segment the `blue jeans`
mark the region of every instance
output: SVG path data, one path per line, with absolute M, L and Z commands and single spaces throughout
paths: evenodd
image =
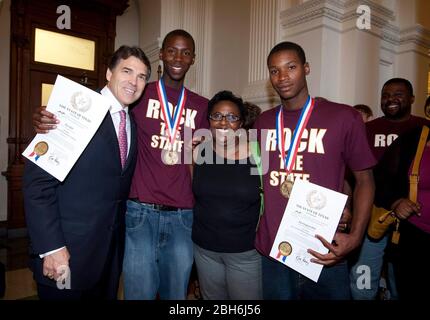
M 186 298 L 188 284 L 193 262 L 193 244 L 191 238 L 193 215 L 193 210 L 163 211 L 155 210 L 149 205 L 127 201 L 125 254 L 123 266 L 124 288 L 124 296 L 126 300 L 148 299 L 155 299 L 158 292 L 160 299 L 173 300 L 182 300 Z
M 266 300 L 296 300 L 300 299 L 305 300 L 346 300 L 350 299 L 349 278 L 348 266 L 345 260 L 331 267 L 324 267 L 317 283 L 311 280 L 292 269 L 286 266 L 281 263 L 266 257 L 262 257 L 263 285 L 263 298 Z
M 360 249 L 358 258 L 351 268 L 350 273 L 350 283 L 351 293 L 354 300 L 375 300 L 378 293 L 380 280 L 384 259 L 385 250 L 390 236 L 388 234 L 378 241 L 370 239 L 366 234 L 363 243 Z M 391 263 L 389 263 L 387 282 L 393 299 L 396 299 L 397 294 L 396 292 L 394 276 Z M 364 268 L 370 271 L 370 288 L 367 286 L 363 286 L 365 281 L 369 281 L 364 278 L 366 270 Z M 360 283 L 361 285 L 364 287 L 360 287 Z
M 202 295 L 205 300 L 262 300 L 262 286 L 261 257 L 259 253 L 254 249 L 248 251 L 235 253 L 225 253 L 206 250 L 194 244 L 194 253 L 198 276 Z

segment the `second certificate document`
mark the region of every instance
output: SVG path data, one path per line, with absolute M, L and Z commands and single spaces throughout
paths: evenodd
M 320 235 L 328 241 L 331 242 L 334 236 L 347 199 L 346 195 L 320 186 L 312 183 L 297 179 L 294 184 L 293 188 L 270 253 L 270 256 L 314 281 L 317 282 L 323 267 L 322 265 L 314 263 L 309 260 L 313 257 L 306 250 L 312 249 L 326 255 L 328 250 L 315 236 L 316 234 Z

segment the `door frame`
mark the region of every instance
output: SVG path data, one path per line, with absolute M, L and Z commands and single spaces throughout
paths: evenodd
M 64 67 L 50 65 L 34 61 L 34 30 L 36 26 L 43 29 L 96 40 L 96 61 L 95 70 L 87 72 L 91 81 L 90 86 L 102 87 L 105 82 L 105 74 L 109 58 L 114 50 L 114 43 L 116 32 L 116 17 L 122 14 L 128 6 L 128 0 L 61 0 L 43 0 L 39 1 L 23 0 L 13 0 L 11 4 L 11 38 L 10 57 L 9 132 L 7 140 L 8 148 L 8 167 L 6 171 L 1 173 L 7 178 L 8 192 L 8 208 L 7 229 L 19 229 L 25 227 L 25 219 L 22 190 L 22 178 L 24 166 L 24 160 L 21 154 L 33 137 L 32 118 L 34 107 L 30 101 L 31 91 L 30 74 L 31 70 L 41 71 L 46 70 L 57 73 L 65 71 Z M 59 15 L 56 11 L 59 5 L 68 5 L 71 10 L 71 30 L 59 30 L 56 26 L 56 22 Z M 79 79 L 83 70 L 78 71 L 72 71 L 71 78 L 75 80 Z

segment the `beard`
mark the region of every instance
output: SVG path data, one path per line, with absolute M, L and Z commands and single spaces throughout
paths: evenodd
M 390 120 L 397 120 L 401 119 L 410 114 L 411 108 L 411 106 L 399 106 L 397 111 L 393 113 L 392 114 L 389 110 L 390 105 L 385 105 L 384 109 L 383 107 L 383 112 L 386 118 Z

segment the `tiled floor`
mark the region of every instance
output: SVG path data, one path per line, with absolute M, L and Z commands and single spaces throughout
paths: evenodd
M 5 296 L 2 298 L 5 300 L 30 299 L 36 298 L 36 285 L 34 281 L 32 276 L 32 272 L 27 268 L 25 268 L 6 272 L 6 287 Z
M 28 268 L 28 238 L 25 237 L 21 238 L 10 239 L 6 238 L 0 238 L 0 261 L 6 266 L 6 288 L 4 300 L 31 299 L 36 297 L 36 286 L 31 272 Z
M 36 285 L 32 277 L 32 273 L 28 268 L 28 238 L 24 237 L 22 238 L 13 238 L 15 239 L 0 238 L 0 260 L 6 267 L 6 287 L 5 296 L 1 299 L 6 300 L 29 299 L 37 299 Z M 198 284 L 195 280 L 190 283 L 190 287 L 188 296 L 188 300 L 195 300 L 201 297 L 198 288 Z M 122 282 L 121 282 L 118 296 L 121 300 L 123 297 Z

